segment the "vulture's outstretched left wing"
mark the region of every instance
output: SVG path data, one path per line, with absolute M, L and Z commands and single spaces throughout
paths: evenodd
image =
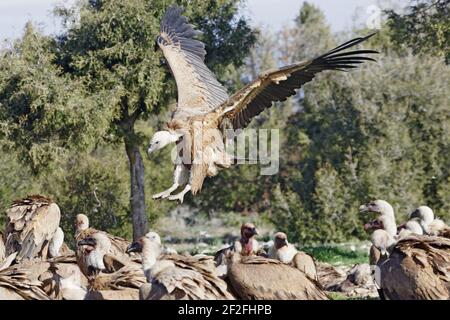
M 325 54 L 307 62 L 303 62 L 287 66 L 275 71 L 265 73 L 236 93 L 216 110 L 221 114 L 223 120 L 227 120 L 231 122 L 234 129 L 245 128 L 251 120 L 265 109 L 271 106 L 273 102 L 286 100 L 290 96 L 295 95 L 297 89 L 314 78 L 317 73 L 326 70 L 337 70 L 344 71 L 347 69 L 356 68 L 358 64 L 368 60 L 375 61 L 374 59 L 360 55 L 378 53 L 377 51 L 369 50 L 357 50 L 346 52 L 340 52 L 346 49 L 358 44 L 373 36 L 374 34 L 364 37 L 356 38 L 345 43 L 339 46 Z
M 204 44 L 201 41 L 193 39 L 202 32 L 194 29 L 192 25 L 187 23 L 187 18 L 181 15 L 183 9 L 175 5 L 169 7 L 161 22 L 160 33 L 156 40 L 164 55 L 176 80 L 178 93 L 178 99 L 177 108 L 172 118 L 185 119 L 192 116 L 206 113 L 223 103 L 228 97 L 226 90 L 217 80 L 215 76 L 204 63 L 206 53 Z

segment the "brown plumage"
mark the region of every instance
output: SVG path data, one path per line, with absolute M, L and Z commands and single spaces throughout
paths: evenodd
M 88 284 L 87 279 L 81 272 L 76 262 L 75 254 L 72 254 L 49 259 L 45 261 L 34 261 L 24 260 L 17 266 L 28 271 L 29 278 L 33 281 L 38 281 L 41 283 L 41 287 L 50 299 L 59 300 L 73 300 L 74 295 L 81 299 L 86 290 L 87 284 Z
M 248 256 L 246 257 L 234 254 L 229 259 L 227 277 L 229 283 L 235 293 L 240 299 L 253 300 L 328 300 L 327 296 L 316 282 L 310 279 L 301 271 L 277 260 L 256 256 Z
M 135 255 L 131 255 L 126 252 L 127 248 L 131 242 L 124 239 L 96 229 L 89 226 L 89 220 L 87 216 L 83 214 L 77 214 L 75 222 L 76 231 L 75 234 L 75 238 L 77 243 L 85 239 L 90 238 L 94 235 L 100 233 L 108 238 L 109 244 L 109 248 L 107 252 L 105 252 L 104 261 L 106 268 L 110 273 L 116 271 L 129 262 L 139 258 Z M 86 267 L 85 259 L 91 248 L 90 246 L 76 246 L 76 254 L 80 268 L 86 276 L 88 274 Z
M 205 177 L 216 175 L 219 169 L 228 167 L 234 162 L 225 150 L 225 129 L 241 129 L 246 127 L 252 119 L 275 102 L 286 100 L 305 84 L 313 79 L 317 73 L 326 70 L 346 70 L 355 68 L 362 62 L 375 60 L 363 55 L 378 53 L 372 50 L 364 50 L 344 51 L 366 40 L 371 36 L 353 39 L 314 59 L 298 63 L 265 73 L 230 97 L 224 88 L 204 63 L 206 53 L 204 44 L 195 38 L 198 33 L 182 14 L 183 9 L 175 5 L 170 7 L 161 21 L 160 33 L 156 41 L 168 63 L 177 85 L 178 95 L 177 108 L 173 113 L 170 123 L 175 125 L 168 125 L 168 130 L 156 132 L 152 138 L 148 150 L 148 154 L 170 143 L 177 143 L 178 148 L 183 151 L 183 157 L 178 157 L 172 187 L 153 196 L 153 198 L 166 198 L 182 202 L 185 194 L 190 191 L 195 194 L 201 190 Z M 181 186 L 185 186 L 182 192 L 175 195 L 170 194 Z
M 235 241 L 232 245 L 219 250 L 215 253 L 214 258 L 215 265 L 217 266 L 217 274 L 221 277 L 225 277 L 227 272 L 226 257 L 236 252 L 241 255 L 246 256 L 257 255 L 264 256 L 268 256 L 262 247 L 261 249 L 258 242 L 255 238 L 258 233 L 256 228 L 253 223 L 248 222 L 242 224 L 240 231 L 241 236 L 239 240 Z
M 372 267 L 373 266 L 377 265 L 381 258 L 381 252 L 376 246 L 372 245 L 371 245 L 369 253 L 369 263 Z
M 342 283 L 346 279 L 347 275 L 345 272 L 336 268 L 330 264 L 322 262 L 318 262 L 316 265 L 318 281 L 325 290 L 328 290 L 337 286 Z
M 99 273 L 97 276 L 90 278 L 89 285 L 89 291 L 117 290 L 134 289 L 134 296 L 137 300 L 139 296 L 139 289 L 142 285 L 146 283 L 146 279 L 142 272 L 142 268 L 138 265 L 132 264 L 123 267 L 117 271 L 110 273 Z M 129 292 L 131 290 L 126 290 Z
M 86 276 L 88 280 L 88 292 L 85 299 L 104 299 L 107 295 L 104 291 L 115 290 L 122 291 L 126 291 L 130 299 L 138 299 L 138 288 L 145 283 L 145 278 L 142 273 L 140 264 L 139 264 L 128 259 L 124 264 L 108 255 L 112 246 L 108 235 L 102 232 L 95 232 L 77 242 L 77 262 L 81 270 Z
M 3 238 L 3 234 L 1 231 L 0 234 L 0 264 L 6 257 L 6 252 Z
M 38 195 L 34 195 L 20 200 L 16 200 L 7 211 L 8 222 L 7 223 L 5 236 L 6 240 L 5 246 L 7 256 L 14 252 L 18 252 L 16 259 L 19 261 L 23 259 L 31 259 L 40 256 L 45 259 L 47 255 L 46 249 L 49 242 L 57 230 L 60 220 L 60 210 L 57 204 L 53 202 L 50 198 Z
M 93 229 L 86 229 L 90 232 L 83 233 L 78 237 L 76 254 L 77 264 L 84 275 L 90 279 L 96 276 L 103 271 L 108 273 L 112 273 L 119 270 L 128 263 L 133 263 L 127 259 L 122 259 L 110 253 L 112 245 L 110 239 L 106 233 L 97 231 Z
M 49 298 L 46 294 L 41 288 L 42 284 L 39 280 L 31 280 L 28 272 L 26 269 L 13 266 L 1 271 L 0 272 L 0 300 L 49 300 Z
M 309 278 L 318 281 L 316 266 L 315 262 L 312 256 L 304 252 L 298 251 L 293 245 L 288 242 L 287 235 L 282 232 L 277 232 L 274 236 L 274 241 L 273 245 L 269 250 L 268 258 L 269 258 L 278 260 L 286 264 L 288 264 L 304 272 Z
M 226 283 L 215 274 L 215 270 L 214 263 L 211 257 L 203 256 L 193 256 L 173 254 L 161 254 L 161 244 L 159 236 L 156 233 L 150 232 L 129 247 L 129 251 L 133 251 L 142 252 L 142 266 L 148 283 L 141 288 L 140 299 L 151 300 L 204 300 L 233 299 L 234 297 L 228 292 Z
M 381 284 L 385 297 L 392 300 L 448 300 L 450 296 L 450 240 L 442 237 L 422 236 L 411 236 L 406 238 L 399 240 L 393 248 L 389 258 L 383 262 L 378 264 L 380 270 Z

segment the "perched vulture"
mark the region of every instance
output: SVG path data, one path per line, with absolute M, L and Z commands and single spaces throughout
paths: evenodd
M 84 275 L 89 279 L 93 278 L 103 271 L 110 273 L 112 273 L 124 267 L 129 260 L 121 260 L 111 254 L 111 249 L 112 245 L 110 239 L 106 233 L 100 232 L 93 232 L 88 236 L 82 237 L 77 243 L 76 258 L 78 266 Z
M 442 236 L 450 239 L 450 227 L 445 224 L 442 220 L 434 217 L 434 212 L 430 207 L 426 206 L 421 206 L 410 213 L 410 219 L 417 219 L 419 222 L 424 234 L 435 236 Z
M 375 264 L 375 281 L 380 288 L 380 298 L 417 300 L 428 299 L 449 299 L 450 267 L 450 240 L 440 237 L 422 235 L 406 234 L 402 238 L 395 234 L 395 221 L 393 209 L 386 201 L 376 200 L 360 207 L 360 211 L 369 211 L 379 213 L 378 218 L 364 225 L 366 230 L 372 231 L 371 239 L 373 246 L 371 253 L 371 264 Z M 410 219 L 423 218 L 420 211 L 410 215 Z M 425 220 L 432 222 L 435 217 L 426 217 Z
M 153 232 L 149 232 L 146 236 L 142 237 L 128 248 L 128 251 L 142 252 L 142 267 L 148 283 L 142 286 L 140 290 L 140 298 L 144 300 L 211 300 L 234 299 L 230 292 L 228 292 L 226 283 L 216 275 L 214 263 L 211 257 L 203 256 L 193 256 L 174 254 L 161 254 L 161 243 L 159 235 Z
M 107 234 L 100 232 L 95 232 L 92 235 L 81 240 L 77 244 L 78 248 L 83 248 L 77 250 L 77 254 L 81 254 L 77 259 L 78 265 L 88 279 L 88 291 L 85 298 L 89 300 L 106 299 L 138 299 L 139 295 L 139 287 L 146 282 L 142 272 L 140 264 L 131 261 L 129 260 L 124 264 L 107 255 L 111 247 L 111 243 Z M 121 291 L 119 292 L 110 292 L 112 291 Z
M 397 229 L 398 235 L 396 236 L 400 239 L 406 237 L 413 234 L 419 235 L 423 235 L 423 230 L 420 221 L 420 219 L 416 218 L 410 218 L 408 221 L 398 226 Z
M 38 280 L 31 280 L 28 271 L 25 269 L 16 267 L 15 265 L 4 270 L 0 271 L 0 300 L 49 300 L 49 298 L 45 292 L 41 289 L 42 283 Z
M 255 80 L 229 97 L 226 90 L 218 81 L 215 76 L 204 63 L 206 53 L 204 44 L 195 38 L 200 32 L 187 22 L 187 18 L 181 15 L 183 9 L 175 5 L 169 7 L 161 22 L 160 31 L 156 41 L 164 56 L 176 81 L 178 92 L 177 107 L 167 125 L 167 130 L 156 132 L 152 138 L 148 150 L 148 155 L 172 142 L 177 144 L 178 156 L 174 173 L 173 185 L 168 189 L 153 196 L 153 198 L 166 198 L 182 202 L 186 193 L 190 191 L 195 195 L 201 190 L 205 177 L 217 175 L 219 168 L 227 168 L 234 162 L 225 149 L 226 129 L 236 130 L 245 128 L 253 119 L 274 102 L 283 101 L 296 94 L 296 90 L 311 80 L 320 72 L 326 70 L 346 70 L 354 68 L 365 61 L 376 61 L 363 55 L 378 53 L 372 50 L 362 50 L 344 51 L 359 44 L 372 36 L 372 35 L 351 40 L 314 59 L 286 66 L 277 70 L 264 73 Z M 184 190 L 174 196 L 170 194 L 184 185 Z
M 242 255 L 246 256 L 259 254 L 261 251 L 258 242 L 255 238 L 258 233 L 256 228 L 254 224 L 248 222 L 241 225 L 240 234 L 241 234 L 241 238 L 233 244 L 220 250 L 215 253 L 214 260 L 217 266 L 224 266 L 225 262 L 224 257 L 231 252 L 237 252 Z
M 238 298 L 248 300 L 328 300 L 327 295 L 320 289 L 320 285 L 315 281 L 310 279 L 301 271 L 277 260 L 256 256 L 243 256 L 231 253 L 228 257 L 228 265 L 227 280 Z
M 131 242 L 127 241 L 127 240 L 117 236 L 89 227 L 89 220 L 87 216 L 83 214 L 77 214 L 75 222 L 75 229 L 76 227 L 75 236 L 77 242 L 78 242 L 86 238 L 88 238 L 97 233 L 101 233 L 107 237 L 108 237 L 110 245 L 109 251 L 106 253 L 108 257 L 114 258 L 114 260 L 119 261 L 124 265 L 128 260 L 137 258 L 135 256 L 131 256 L 126 253 L 127 248 Z M 84 250 L 86 247 L 81 246 L 77 246 L 77 250 Z M 83 253 L 79 252 L 78 256 L 81 256 Z
M 269 258 L 278 260 L 286 264 L 292 265 L 294 267 L 304 272 L 309 278 L 318 281 L 316 266 L 314 259 L 308 254 L 304 252 L 298 251 L 295 246 L 289 243 L 286 234 L 282 232 L 277 232 L 274 237 L 274 241 L 273 245 L 269 250 L 268 258 Z
M 378 199 L 360 206 L 359 210 L 361 213 L 370 212 L 378 214 L 377 218 L 365 224 L 364 228 L 366 231 L 371 233 L 371 240 L 372 244 L 369 255 L 369 261 L 375 283 L 381 300 L 385 298 L 381 284 L 380 275 L 378 265 L 384 261 L 389 254 L 389 250 L 394 246 L 397 240 L 397 229 L 394 210 L 392 206 L 386 201 Z
M 393 248 L 388 258 L 378 264 L 379 268 L 381 285 L 385 298 L 392 300 L 450 300 L 450 239 L 441 237 L 425 236 L 418 236 L 414 235 L 398 241 Z
M 31 259 L 40 256 L 45 259 L 47 257 L 48 243 L 53 237 L 58 230 L 60 219 L 60 210 L 57 204 L 50 199 L 44 196 L 34 195 L 24 199 L 16 200 L 13 204 L 7 211 L 8 222 L 7 222 L 5 237 L 6 256 L 18 251 L 17 261 L 24 259 Z

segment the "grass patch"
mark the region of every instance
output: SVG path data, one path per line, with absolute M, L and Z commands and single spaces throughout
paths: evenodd
M 327 292 L 327 294 L 330 298 L 332 300 L 379 300 L 379 298 L 377 297 L 368 297 L 370 296 L 362 297 L 350 297 L 338 292 Z
M 318 247 L 305 247 L 301 249 L 310 254 L 314 257 L 319 261 L 329 263 L 333 265 L 351 265 L 363 263 L 368 263 L 368 253 L 364 251 L 360 250 L 351 250 L 351 249 L 339 246 L 322 246 Z

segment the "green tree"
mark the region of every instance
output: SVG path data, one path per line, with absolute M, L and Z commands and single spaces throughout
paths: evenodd
M 125 0 L 91 0 L 86 2 L 80 2 L 73 8 L 59 8 L 56 12 L 63 20 L 65 28 L 63 33 L 55 39 L 41 35 L 28 26 L 24 37 L 2 55 L 0 81 L 1 136 L 5 150 L 17 150 L 21 159 L 36 172 L 51 168 L 60 167 L 71 152 L 90 152 L 99 144 L 123 144 L 129 161 L 130 189 L 130 211 L 132 218 L 134 239 L 148 231 L 148 211 L 145 201 L 145 188 L 144 163 L 140 149 L 146 137 L 136 129 L 136 124 L 152 115 L 163 112 L 174 95 L 174 81 L 170 79 L 166 67 L 160 67 L 160 53 L 153 50 L 155 38 L 159 31 L 159 22 L 168 5 L 167 1 Z M 225 0 L 208 3 L 200 0 L 179 2 L 187 6 L 186 15 L 201 23 L 200 28 L 204 30 L 208 48 L 212 54 L 207 60 L 214 69 L 221 70 L 231 63 L 240 64 L 256 37 L 243 18 L 236 18 L 237 0 Z M 79 173 L 96 176 L 89 167 Z M 74 184 L 82 186 L 75 179 Z
M 391 32 L 391 36 L 394 42 L 398 46 L 402 46 L 406 44 L 408 47 L 412 48 L 414 53 L 423 53 L 435 55 L 445 58 L 448 64 L 450 61 L 450 49 L 449 45 L 450 35 L 450 22 L 449 18 L 450 12 L 450 0 L 416 0 L 411 2 L 405 14 L 399 14 L 392 10 L 387 10 L 386 13 L 388 18 L 387 22 Z

